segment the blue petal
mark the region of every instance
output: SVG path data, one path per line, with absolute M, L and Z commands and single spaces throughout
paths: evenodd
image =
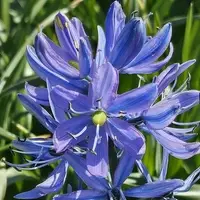
M 26 83 L 25 85 L 25 89 L 29 96 L 37 103 L 45 106 L 49 106 L 48 92 L 46 88 L 43 88 L 35 87 Z
M 120 187 L 124 182 L 130 174 L 132 172 L 133 168 L 136 158 L 136 155 L 134 158 L 134 155 L 130 155 L 130 153 L 125 151 L 124 150 L 122 157 L 121 157 L 118 165 L 115 171 L 114 178 L 113 187 Z
M 84 140 L 87 135 L 87 128 L 91 123 L 91 117 L 89 116 L 77 116 L 65 121 L 66 122 L 61 123 L 56 130 L 54 136 L 53 135 L 53 140 L 56 152 L 62 152 L 68 148 L 69 148 L 72 146 L 73 146 L 79 142 Z M 81 134 L 76 137 L 75 135 L 80 133 L 81 131 L 82 133 Z M 85 131 L 82 132 L 83 129 Z
M 176 79 L 178 70 L 179 70 L 179 64 L 175 63 L 177 64 L 173 64 L 168 67 L 161 73 L 160 74 L 156 79 L 156 83 L 158 84 L 158 95 L 160 95 L 164 90 L 164 89 L 168 87 L 170 83 L 171 83 Z
M 173 136 L 162 130 L 150 130 L 150 132 L 156 139 L 172 156 L 182 159 L 187 159 L 197 154 L 199 154 L 200 150 L 200 143 L 198 142 L 187 143 Z
M 186 70 L 197 61 L 194 59 L 192 60 L 190 60 L 185 62 L 180 65 L 177 75 L 177 77 Z
M 110 118 L 107 120 L 108 122 L 106 129 L 109 135 L 115 144 L 118 148 L 126 150 L 134 157 L 137 155 L 139 158 L 141 149 L 145 148 L 144 138 L 142 134 L 133 126 L 131 125 L 127 122 L 117 118 Z
M 27 95 L 25 95 L 19 94 L 18 96 L 24 107 L 36 117 L 40 122 L 44 126 L 53 134 L 58 124 L 47 111 L 37 104 Z
M 55 70 L 54 71 L 62 76 L 73 79 L 79 79 L 79 71 L 68 63 L 71 59 L 67 59 L 66 56 L 63 55 L 65 52 L 59 47 L 54 44 L 54 47 L 53 44 L 52 46 L 53 42 L 50 43 L 46 36 L 44 34 L 40 33 L 36 36 L 35 43 L 35 50 L 37 55 L 41 61 L 42 62 L 48 67 L 49 66 L 51 70 Z
M 50 193 L 56 192 L 61 189 L 65 181 L 67 173 L 68 165 L 68 163 L 64 161 L 62 161 L 54 170 L 44 182 L 36 186 L 37 187 L 29 191 L 21 193 L 15 196 L 15 198 L 20 199 L 33 199 L 41 197 L 46 195 Z
M 125 19 L 126 17 L 122 9 L 121 5 L 118 1 L 114 1 L 111 5 L 107 14 L 105 24 L 106 42 L 106 56 L 109 57 L 110 53 L 112 50 L 118 38 L 118 37 L 125 25 Z
M 64 77 L 60 75 L 54 71 L 45 66 L 39 59 L 36 54 L 34 48 L 30 46 L 27 46 L 27 52 L 26 50 L 27 59 L 29 63 L 32 68 L 37 74 L 39 76 L 45 81 L 46 81 L 46 77 L 47 78 L 54 81 L 58 84 L 60 84 L 64 86 L 65 88 L 81 92 L 83 93 L 84 92 L 87 90 L 88 84 L 86 81 L 80 80 L 70 80 L 70 81 Z
M 100 26 L 97 26 L 98 34 L 98 43 L 96 53 L 96 59 L 95 59 L 97 67 L 102 65 L 103 63 L 104 65 L 105 57 L 105 49 L 106 41 L 105 34 L 103 30 Z
M 70 53 L 73 59 L 73 60 L 77 61 L 79 44 L 79 39 L 76 28 L 74 26 L 70 20 L 64 15 L 60 13 L 59 12 L 55 18 L 55 27 L 57 36 L 60 44 L 66 51 Z
M 121 69 L 121 73 L 126 74 L 126 73 L 129 74 L 150 74 L 155 72 L 161 69 L 164 65 L 168 63 L 172 56 L 173 52 L 173 46 L 170 42 L 170 50 L 168 56 L 164 59 L 160 61 L 154 63 L 148 64 L 146 63 L 130 67 L 129 66 L 125 66 L 125 67 Z
M 106 63 L 95 69 L 97 70 L 93 72 L 93 74 L 91 84 L 89 90 L 89 96 L 92 100 L 92 102 L 95 109 L 96 107 L 99 100 L 100 102 L 102 107 L 105 109 L 111 104 L 113 100 L 116 96 L 117 90 L 118 89 L 119 75 L 115 68 L 109 63 Z
M 92 63 L 92 58 L 91 51 L 88 49 L 86 41 L 82 38 L 80 40 L 79 56 L 79 60 L 80 74 L 80 78 L 84 78 L 85 77 L 89 74 Z
M 78 190 L 80 191 L 76 191 L 68 194 L 60 195 L 58 195 L 53 198 L 53 200 L 77 200 L 75 199 L 82 200 L 107 200 L 107 193 L 105 192 L 103 192 L 95 190 Z
M 145 124 L 146 124 L 153 129 L 162 129 L 167 126 L 175 119 L 179 112 L 181 107 L 178 101 L 176 100 L 170 101 L 164 100 L 166 101 L 161 101 L 161 102 L 156 104 L 149 109 L 143 113 L 143 117 Z
M 191 91 L 187 91 L 181 92 L 172 96 L 173 97 L 169 98 L 169 102 L 174 100 L 178 100 L 179 104 L 181 105 L 181 109 L 182 109 L 180 113 L 178 114 L 185 112 L 190 109 L 196 105 L 200 103 L 200 92 L 196 90 L 189 90 Z
M 157 88 L 156 84 L 152 83 L 153 84 L 148 84 L 144 86 L 130 91 L 117 96 L 115 100 L 113 101 L 111 105 L 107 110 L 107 112 L 112 113 L 117 113 L 124 112 L 133 114 L 134 113 L 141 112 L 145 110 L 151 106 L 151 105 L 155 100 L 157 96 Z
M 139 69 L 139 66 L 148 65 L 156 61 L 164 52 L 167 48 L 169 44 L 171 39 L 172 31 L 171 25 L 172 24 L 168 23 L 158 32 L 156 36 L 151 39 L 144 45 L 142 49 L 132 62 L 129 63 L 126 67 L 126 68 L 135 67 L 137 66 Z
M 54 87 L 53 88 L 51 93 L 51 97 L 54 102 L 57 103 L 57 106 L 65 111 L 68 111 L 69 107 L 69 103 L 70 101 L 74 109 L 80 111 L 89 111 L 91 107 L 89 100 L 87 96 L 80 93 L 72 90 L 68 90 L 61 86 L 58 85 Z
M 91 44 L 90 43 L 89 38 L 85 32 L 82 22 L 77 18 L 75 17 L 74 16 L 71 20 L 71 22 L 74 26 L 77 32 L 78 37 L 81 37 L 85 39 L 87 44 L 87 48 L 92 52 Z
M 46 83 L 47 83 L 48 94 L 50 107 L 53 115 L 57 122 L 61 123 L 62 122 L 66 121 L 66 117 L 65 110 L 59 107 L 58 101 L 55 101 L 52 94 L 52 89 L 53 85 L 50 80 L 47 79 Z
M 87 167 L 85 159 L 84 159 L 79 156 L 73 154 L 69 152 L 70 153 L 65 154 L 65 157 L 69 163 L 73 168 L 79 177 L 85 182 L 87 186 L 100 191 L 106 191 L 110 188 L 106 179 L 99 177 L 97 177 L 91 174 L 87 169 Z
M 132 18 L 126 25 L 119 35 L 114 47 L 111 53 L 110 52 L 109 60 L 115 68 L 119 69 L 130 62 L 135 58 L 142 48 L 144 44 L 146 37 L 146 32 L 145 25 L 142 19 L 140 18 Z
M 197 61 L 195 60 L 192 60 L 188 61 L 180 65 L 178 64 L 173 64 L 168 67 L 157 77 L 156 82 L 158 84 L 158 88 L 159 94 L 164 91 L 165 88 L 171 83 L 182 73 L 189 67 Z
M 196 133 L 192 133 L 194 131 L 194 127 L 190 128 L 183 128 L 181 129 L 177 128 L 167 127 L 163 130 L 165 131 L 171 135 L 174 135 L 172 136 L 176 137 L 181 140 L 186 141 L 187 141 L 197 136 L 197 134 Z M 191 133 L 189 133 L 190 131 Z
M 147 183 L 141 186 L 139 186 L 129 189 L 125 191 L 124 192 L 125 196 L 129 197 L 144 198 L 152 198 L 161 197 L 174 191 L 176 188 L 180 187 L 185 183 L 181 180 L 177 179 L 171 179 L 173 180 L 159 181 L 154 182 L 150 183 Z
M 99 135 L 101 139 L 100 140 L 97 144 L 97 145 L 95 149 L 96 154 L 89 152 L 87 154 L 87 167 L 90 173 L 96 176 L 107 177 L 108 173 L 108 137 L 105 131 L 104 127 L 100 127 L 100 131 Z M 93 127 L 89 135 L 89 143 L 88 145 L 89 149 L 92 149 L 95 137 L 95 127 Z

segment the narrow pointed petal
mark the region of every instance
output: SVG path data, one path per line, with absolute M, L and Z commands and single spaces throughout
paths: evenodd
M 90 173 L 96 176 L 107 177 L 108 173 L 108 137 L 105 131 L 104 127 L 100 127 L 100 134 L 99 132 L 100 139 L 95 149 L 96 154 L 95 154 L 92 152 L 88 152 L 87 155 L 87 166 Z M 95 137 L 95 127 L 93 127 L 93 128 L 90 132 L 89 140 L 89 144 L 88 145 L 89 149 L 92 149 Z
M 183 186 L 176 189 L 175 192 L 185 192 L 189 190 L 190 190 L 190 189 L 200 178 L 200 167 L 198 168 L 193 172 L 192 173 L 184 182 L 184 185 Z
M 88 75 L 89 75 L 90 70 L 92 63 L 92 55 L 90 50 L 88 49 L 86 41 L 82 38 L 80 40 L 79 56 L 79 60 L 80 74 L 80 78 L 83 78 L 87 76 Z
M 172 33 L 172 28 L 170 23 L 167 23 L 157 34 L 157 35 L 150 40 L 144 45 L 142 49 L 132 62 L 129 63 L 126 67 L 126 68 L 143 66 L 144 65 L 148 65 L 154 62 L 164 53 L 168 46 L 170 42 Z
M 135 66 L 130 67 L 125 66 L 120 72 L 124 74 L 150 74 L 158 71 L 164 66 L 168 63 L 171 58 L 173 54 L 173 46 L 170 42 L 170 48 L 169 53 L 166 58 L 162 60 L 151 64 L 145 64 L 147 63 L 137 65 Z
M 190 67 L 192 65 L 197 61 L 194 59 L 192 60 L 190 60 L 185 62 L 181 64 L 179 70 L 177 74 L 177 77 Z
M 145 112 L 143 114 L 143 120 L 144 120 L 146 125 L 147 125 L 153 129 L 162 129 L 170 124 L 175 119 L 179 112 L 181 107 L 178 101 L 175 100 L 171 101 L 166 101 L 168 100 L 161 102 L 156 104 L 149 109 Z
M 168 67 L 161 73 L 160 74 L 156 79 L 156 83 L 158 84 L 158 95 L 160 95 L 170 84 L 171 83 L 176 79 L 178 70 L 179 70 L 179 64 L 175 63 L 177 64 L 173 64 Z
M 15 198 L 20 199 L 32 199 L 39 198 L 48 194 L 51 193 L 59 191 L 62 187 L 65 181 L 67 173 L 68 165 L 68 163 L 64 161 L 62 161 L 54 170 L 47 179 L 42 183 L 36 186 L 37 187 L 29 191 L 21 193 L 15 196 Z
M 48 89 L 44 88 L 35 87 L 27 83 L 25 85 L 25 89 L 28 94 L 35 102 L 45 106 L 48 106 L 49 105 L 48 94 L 47 90 Z
M 150 198 L 163 197 L 163 196 L 172 192 L 177 188 L 182 186 L 185 183 L 181 180 L 177 179 L 171 179 L 173 180 L 158 181 L 150 183 L 147 183 L 141 186 L 138 186 L 125 191 L 124 192 L 125 196 L 129 197 L 144 198 Z
M 186 112 L 186 111 L 190 109 L 196 105 L 200 103 L 200 95 L 199 91 L 195 90 L 191 90 L 187 91 L 181 92 L 177 94 L 172 96 L 169 100 L 169 101 L 174 100 L 178 100 L 179 104 L 181 105 L 181 109 L 182 109 L 180 113 Z
M 144 142 L 144 138 L 142 134 L 133 126 L 129 124 L 129 123 L 122 120 L 116 118 L 114 119 L 110 118 L 109 120 L 108 118 L 108 123 L 106 129 L 109 135 L 114 142 L 115 144 L 118 148 L 126 150 L 134 157 L 139 154 L 140 150 L 145 146 Z
M 59 107 L 58 105 L 59 105 L 57 101 L 55 101 L 55 99 L 53 97 L 52 93 L 52 89 L 53 85 L 50 80 L 47 79 L 46 84 L 47 82 L 48 97 L 51 110 L 53 115 L 57 122 L 61 123 L 62 122 L 66 121 L 66 117 L 65 110 Z
M 48 66 L 53 70 L 63 76 L 73 79 L 78 79 L 79 77 L 79 71 L 68 63 L 71 59 L 66 60 L 66 56 L 63 55 L 65 52 L 59 47 L 54 44 L 54 47 L 53 44 L 52 46 L 53 42 L 50 43 L 46 36 L 44 34 L 40 33 L 36 36 L 35 45 L 35 47 L 36 53 L 42 62 L 48 67 Z
M 24 107 L 36 117 L 44 127 L 46 127 L 51 133 L 55 133 L 54 132 L 58 124 L 47 111 L 40 106 L 36 103 L 27 95 L 25 95 L 19 94 L 18 97 L 22 103 Z
M 53 137 L 53 142 L 55 146 L 56 152 L 61 152 L 83 140 L 84 140 L 87 135 L 86 132 L 86 127 L 91 123 L 91 119 L 90 116 L 76 116 L 78 117 L 73 117 L 73 118 L 68 120 L 63 123 L 61 123 L 55 131 L 55 133 Z M 76 137 L 72 135 L 75 135 L 84 130 L 85 127 L 85 131 L 83 131 L 83 133 Z
M 71 22 L 74 26 L 77 31 L 78 37 L 81 37 L 85 39 L 87 44 L 87 48 L 91 51 L 92 51 L 91 45 L 89 39 L 89 38 L 85 32 L 82 22 L 77 18 L 75 17 L 74 16 L 71 20 Z
M 121 157 L 118 165 L 115 171 L 114 178 L 113 187 L 120 187 L 124 182 L 130 174 L 132 172 L 134 165 L 134 164 L 136 160 L 136 155 L 135 157 L 128 152 L 124 151 L 122 157 Z
M 98 43 L 96 53 L 96 61 L 95 59 L 96 63 L 97 67 L 98 67 L 104 64 L 105 60 L 105 49 L 106 41 L 105 34 L 103 30 L 100 26 L 97 26 L 98 34 Z
M 182 159 L 187 159 L 192 157 L 200 152 L 200 144 L 199 142 L 195 142 L 189 143 L 183 141 L 173 136 L 162 130 L 150 130 L 150 131 L 159 143 L 173 156 Z
M 103 108 L 107 108 L 112 102 L 116 96 L 117 91 L 118 87 L 119 80 L 118 73 L 114 67 L 109 63 L 106 63 L 95 69 L 97 70 L 93 72 L 93 75 L 91 85 L 89 89 L 89 96 L 92 100 L 94 107 L 96 107 L 98 102 L 96 101 L 100 101 L 101 105 Z
M 110 54 L 109 60 L 114 67 L 118 69 L 122 68 L 122 67 L 130 62 L 135 58 L 142 48 L 146 39 L 146 32 L 145 25 L 142 19 L 140 18 L 132 18 L 126 25 L 119 35 L 114 47 L 111 53 Z
M 80 191 L 73 192 L 68 194 L 60 195 L 54 197 L 53 200 L 106 200 L 107 198 L 107 193 L 105 192 L 103 192 L 95 190 L 78 190 Z
M 110 53 L 112 50 L 118 38 L 118 37 L 125 25 L 125 19 L 126 17 L 122 9 L 121 5 L 118 1 L 114 1 L 111 5 L 107 14 L 105 24 L 106 41 L 106 56 L 109 57 Z
M 151 105 L 155 100 L 157 96 L 157 88 L 156 84 L 152 83 L 153 84 L 148 84 L 144 86 L 130 91 L 123 94 L 117 96 L 115 100 L 113 101 L 111 106 L 108 108 L 108 112 L 113 113 L 118 113 L 121 111 L 128 113 L 134 113 L 141 112 L 145 110 L 151 106 Z
M 79 37 L 78 37 L 76 28 L 74 26 L 66 16 L 60 13 L 58 13 L 55 18 L 55 28 L 58 39 L 61 46 L 63 48 L 68 52 L 70 52 L 73 59 L 73 60 L 77 61 L 78 53 L 77 49 L 79 48 Z
M 192 139 L 198 135 L 196 133 L 192 133 L 193 129 L 194 131 L 194 127 L 186 129 L 180 129 L 168 127 L 167 127 L 163 129 L 165 130 L 163 131 L 165 131 L 169 134 L 179 139 L 184 141 L 188 141 L 188 140 Z M 191 133 L 189 133 L 190 131 Z
M 106 191 L 111 187 L 109 187 L 106 179 L 92 175 L 87 169 L 87 165 L 85 159 L 84 159 L 79 156 L 75 155 L 71 153 L 67 153 L 66 155 L 65 153 L 65 157 L 69 163 L 73 168 L 78 176 L 85 182 L 87 186 L 95 189 L 101 191 Z
M 56 103 L 58 104 L 56 105 L 65 111 L 67 111 L 69 108 L 69 102 L 71 102 L 73 106 L 74 109 L 80 111 L 89 111 L 91 106 L 89 105 L 89 101 L 87 96 L 80 93 L 72 90 L 68 90 L 61 86 L 57 85 L 58 86 L 53 87 L 51 95 L 52 96 L 52 100 Z
M 42 78 L 45 82 L 47 77 L 49 79 L 54 81 L 58 84 L 60 84 L 64 86 L 65 88 L 81 92 L 83 93 L 84 92 L 87 90 L 88 84 L 86 81 L 80 80 L 69 80 L 57 73 L 51 69 L 47 67 L 41 62 L 37 56 L 33 47 L 29 46 L 27 46 L 26 56 L 29 63 L 31 67 L 41 79 Z

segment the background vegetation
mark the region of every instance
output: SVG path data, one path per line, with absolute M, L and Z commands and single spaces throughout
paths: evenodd
M 32 44 L 35 36 L 41 29 L 52 39 L 56 41 L 55 33 L 53 23 L 54 16 L 59 11 L 66 13 L 68 17 L 77 16 L 84 24 L 92 44 L 95 50 L 97 39 L 97 32 L 96 28 L 97 24 L 104 26 L 105 15 L 112 0 L 11 0 L 0 0 L 0 158 L 5 157 L 8 161 L 18 163 L 23 161 L 21 157 L 12 154 L 9 149 L 11 145 L 12 140 L 21 137 L 40 136 L 48 133 L 21 105 L 17 98 L 17 93 L 24 92 L 24 83 L 27 81 L 34 85 L 40 85 L 44 84 L 33 72 L 27 63 L 25 56 L 25 49 L 27 44 Z M 171 63 L 177 62 L 181 63 L 189 59 L 197 59 L 196 64 L 190 68 L 189 72 L 192 77 L 190 87 L 194 89 L 200 89 L 200 12 L 200 0 L 122 0 L 121 2 L 125 11 L 127 18 L 131 18 L 131 13 L 135 10 L 139 10 L 139 16 L 146 17 L 148 13 L 153 12 L 153 16 L 147 18 L 148 34 L 153 35 L 157 32 L 157 28 L 170 21 L 173 26 L 173 42 L 175 50 Z M 32 188 L 46 178 L 48 174 L 52 169 L 52 165 L 43 169 L 31 172 L 19 172 L 14 169 L 5 167 L 4 163 L 0 162 L 0 200 L 4 199 L 8 200 L 12 199 L 15 194 Z M 200 156 L 195 156 L 194 158 L 184 161 L 172 158 L 170 159 L 170 163 L 168 177 L 185 178 L 195 169 L 200 166 Z M 159 173 L 161 160 L 161 147 L 149 136 L 147 136 L 147 150 L 144 161 L 150 171 L 151 175 L 155 176 Z M 123 92 L 132 88 L 136 87 L 138 80 L 136 76 L 132 76 L 122 75 L 119 92 Z M 180 120 L 187 121 L 200 120 L 199 109 L 198 107 L 183 116 Z M 187 199 L 199 199 L 200 195 L 200 186 L 196 185 L 192 191 L 183 195 Z M 135 184 L 134 180 L 142 181 L 136 171 L 127 182 L 127 184 Z M 179 85 L 189 76 L 187 71 L 179 78 Z M 68 178 L 76 185 L 76 179 L 71 173 Z M 145 80 L 150 81 L 152 77 L 147 75 Z M 51 199 L 50 195 L 42 199 Z M 195 139 L 199 140 L 200 135 Z

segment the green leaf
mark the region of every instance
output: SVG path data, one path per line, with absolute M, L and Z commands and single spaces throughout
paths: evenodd
M 7 182 L 6 169 L 0 169 L 0 200 L 4 200 L 5 194 L 6 194 Z
M 8 186 L 17 182 L 17 181 L 21 181 L 29 179 L 34 179 L 38 180 L 39 178 L 34 172 L 30 171 L 24 171 L 20 172 L 15 169 L 11 167 L 12 168 L 8 168 L 6 172 L 7 180 L 7 182 Z
M 17 139 L 16 135 L 6 130 L 1 127 L 0 128 L 0 137 L 1 137 L 8 140 L 13 140 Z
M 182 52 L 182 62 L 187 61 L 189 59 L 190 55 L 191 46 L 192 42 L 192 38 L 190 38 L 191 34 L 192 25 L 193 21 L 193 3 L 191 3 L 190 6 L 187 17 L 186 25 L 185 30 L 184 40 Z

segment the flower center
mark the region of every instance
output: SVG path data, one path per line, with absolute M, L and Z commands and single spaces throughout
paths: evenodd
M 100 126 L 104 125 L 105 121 L 106 123 L 107 118 L 106 113 L 102 111 L 96 111 L 92 116 L 92 120 L 95 125 L 100 125 Z

